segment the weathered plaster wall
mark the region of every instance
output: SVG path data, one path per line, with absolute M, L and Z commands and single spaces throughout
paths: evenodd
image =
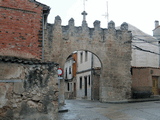
M 106 102 L 104 101 L 122 100 L 127 99 L 130 97 L 131 93 L 131 76 L 130 71 L 131 65 L 130 60 L 131 62 L 131 38 L 132 36 L 130 31 L 128 31 L 128 25 L 125 23 L 122 24 L 120 30 L 116 30 L 115 28 L 115 24 L 112 20 L 108 25 L 108 29 L 104 29 L 100 28 L 100 22 L 95 20 L 94 24 L 94 28 L 89 28 L 87 25 L 86 21 L 83 21 L 82 26 L 78 27 L 74 27 L 74 20 L 72 19 L 69 20 L 69 24 L 66 26 L 61 26 L 61 20 L 59 16 L 58 15 L 55 19 L 55 23 L 53 24 L 48 24 L 45 39 L 46 39 L 45 44 L 45 55 L 46 61 L 54 61 L 59 63 L 62 68 L 63 68 L 66 59 L 73 51 L 80 50 L 87 50 L 92 52 L 98 56 L 102 63 L 102 70 L 100 78 L 100 100 Z M 64 91 L 63 89 L 64 83 L 63 79 L 60 84 L 61 85 L 60 94 L 60 98 L 64 100 Z
M 57 119 L 58 105 L 58 83 L 56 69 L 54 63 L 44 63 L 46 64 L 41 63 L 31 64 L 27 63 L 27 64 L 22 63 L 0 62 L 0 115 L 0 119 L 3 120 L 37 120 L 41 119 L 46 120 L 55 120 Z

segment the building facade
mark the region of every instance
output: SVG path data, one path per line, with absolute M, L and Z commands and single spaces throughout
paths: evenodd
M 0 16 L 1 20 L 0 21 L 0 35 L 1 33 L 0 40 L 0 55 L 5 56 L 9 56 L 33 59 L 41 59 L 43 54 L 43 43 L 44 37 L 43 39 L 45 25 L 47 21 L 47 17 L 49 13 L 50 9 L 49 7 L 34 0 L 13 1 L 3 0 L 0 5 Z
M 65 98 L 68 99 L 72 99 L 76 97 L 76 79 L 77 63 L 77 52 L 75 52 L 70 55 L 69 56 L 66 61 L 64 67 L 64 72 L 65 88 Z
M 154 30 L 154 32 L 153 36 L 147 34 L 135 27 L 131 25 L 129 25 L 129 30 L 133 31 L 132 32 L 133 37 L 132 40 L 132 59 L 131 64 L 132 66 L 131 70 L 132 76 L 132 90 L 133 94 L 136 90 L 136 92 L 147 93 L 154 93 L 152 94 L 157 95 L 160 93 L 158 92 L 160 88 L 159 85 L 160 84 L 159 80 L 160 76 L 159 61 L 159 42 L 157 38 L 155 36 L 159 35 L 158 34 L 158 32 Z M 158 30 L 157 21 L 155 25 Z
M 45 23 L 47 22 L 47 17 L 51 8 L 34 0 L 1 0 L 0 3 L 0 65 L 0 120 L 33 120 L 38 119 L 53 120 L 57 119 L 58 115 L 58 84 L 56 68 L 56 63 L 52 62 L 43 62 L 43 55 L 44 48 L 43 44 L 44 36 Z
M 76 98 L 79 99 L 86 99 L 91 100 L 95 99 L 95 96 L 98 96 L 99 99 L 99 94 L 95 94 L 96 92 L 94 94 L 94 91 L 98 90 L 97 93 L 99 93 L 99 85 L 98 85 L 100 81 L 100 77 L 95 79 L 94 79 L 96 75 L 97 71 L 95 70 L 100 70 L 101 68 L 101 64 L 99 59 L 92 53 L 88 51 L 78 51 L 77 54 L 78 59 L 77 60 L 77 70 L 76 81 L 77 85 L 76 86 L 77 94 Z M 97 82 L 97 86 L 95 86 L 94 82 Z

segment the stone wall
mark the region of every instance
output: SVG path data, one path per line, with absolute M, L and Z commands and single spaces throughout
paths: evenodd
M 100 88 L 99 90 L 100 86 L 100 74 L 101 70 L 99 69 L 93 69 L 92 74 L 92 80 L 93 78 L 92 85 L 93 83 L 92 90 L 92 99 L 95 100 L 99 100 L 99 92 Z
M 26 60 L 16 59 L 15 58 L 11 60 L 4 58 L 6 59 L 1 59 L 0 66 L 0 119 L 3 120 L 55 120 L 57 119 L 58 105 L 58 82 L 56 70 L 56 64 L 52 63 L 43 63 L 36 61 L 30 61 Z
M 94 28 L 88 28 L 86 21 L 83 21 L 81 26 L 78 27 L 74 26 L 74 19 L 70 19 L 68 26 L 61 26 L 61 17 L 57 16 L 54 24 L 48 24 L 46 32 L 45 41 L 45 61 L 55 61 L 61 65 L 59 66 L 63 68 L 67 57 L 73 52 L 79 50 L 86 50 L 91 52 L 95 54 L 100 60 L 102 64 L 102 71 L 100 77 L 100 101 L 107 102 L 105 101 L 122 100 L 130 98 L 131 94 L 131 75 L 130 71 L 131 65 L 131 41 L 132 35 L 130 31 L 128 31 L 128 23 L 123 23 L 118 31 L 115 28 L 115 24 L 113 21 L 109 22 L 107 29 L 100 27 L 100 22 L 95 20 L 94 24 Z M 64 83 L 63 79 L 60 84 L 61 85 L 60 92 L 60 99 L 63 99 L 62 102 L 64 102 Z

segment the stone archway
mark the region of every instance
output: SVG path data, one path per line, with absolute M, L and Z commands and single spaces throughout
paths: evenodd
M 131 38 L 132 36 L 130 31 L 128 31 L 128 24 L 124 22 L 121 26 L 120 30 L 116 30 L 115 28 L 115 24 L 113 21 L 109 22 L 108 27 L 108 29 L 104 29 L 100 28 L 100 22 L 95 20 L 94 24 L 94 28 L 89 28 L 87 25 L 86 21 L 83 21 L 81 27 L 75 27 L 74 24 L 74 20 L 72 19 L 69 20 L 69 24 L 66 26 L 61 26 L 61 19 L 58 15 L 55 19 L 55 23 L 53 24 L 48 24 L 47 29 L 45 32 L 46 34 L 45 39 L 46 37 L 45 44 L 45 60 L 48 61 L 53 61 L 58 63 L 63 67 L 66 59 L 69 54 L 74 51 L 78 49 L 82 49 L 93 52 L 94 53 L 98 56 L 101 61 L 103 65 L 103 69 L 100 78 L 100 101 L 105 102 L 121 100 L 124 100 L 130 98 L 131 94 L 131 76 L 130 72 L 131 64 L 130 65 L 131 57 Z M 63 95 L 59 97 L 62 99 L 64 99 Z M 63 94 L 63 88 L 60 90 Z M 62 80 L 61 85 L 63 85 L 63 81 Z

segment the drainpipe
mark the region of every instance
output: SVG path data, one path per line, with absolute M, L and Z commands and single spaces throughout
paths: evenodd
M 91 83 L 91 100 L 93 100 L 93 94 L 94 96 L 93 92 L 94 94 L 93 83 L 93 79 L 94 81 L 93 76 L 93 61 L 94 63 L 93 58 L 93 53 L 91 53 L 91 79 L 90 77 Z

